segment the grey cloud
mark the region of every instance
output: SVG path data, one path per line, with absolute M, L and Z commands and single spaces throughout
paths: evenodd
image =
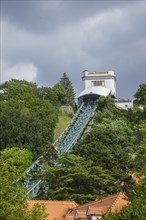
M 83 84 L 81 80 L 82 72 L 85 69 L 100 71 L 105 71 L 108 69 L 113 69 L 116 71 L 118 80 L 117 83 L 118 96 L 130 98 L 135 93 L 138 86 L 144 79 L 145 67 L 145 50 L 144 52 L 145 36 L 144 29 L 145 21 L 144 2 L 130 1 L 84 1 L 53 1 L 55 2 L 38 1 L 22 2 L 3 2 L 2 47 L 2 58 L 12 66 L 20 62 L 29 62 L 37 68 L 38 73 L 35 80 L 40 85 L 46 85 L 51 86 L 59 80 L 63 72 L 67 72 L 75 87 L 77 94 L 83 89 Z
M 116 7 L 123 7 L 130 4 L 130 1 L 93 1 L 40 1 L 26 0 L 28 1 L 23 0 L 19 1 L 12 0 L 10 1 L 2 1 L 2 18 L 9 20 L 13 23 L 19 27 L 29 30 L 31 32 L 35 32 L 41 34 L 46 33 L 51 30 L 53 30 L 58 27 L 64 25 L 68 25 L 69 23 L 73 23 L 82 20 L 95 14 L 102 11 L 111 10 Z

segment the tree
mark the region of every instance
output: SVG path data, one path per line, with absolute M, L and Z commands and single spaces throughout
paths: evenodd
M 124 208 L 118 213 L 111 214 L 107 215 L 108 216 L 103 219 L 108 220 L 145 220 L 146 212 L 146 200 L 141 201 L 143 200 L 135 199 L 137 200 L 134 200 L 131 204 Z
M 146 105 L 146 83 L 141 83 L 143 84 L 140 84 L 138 89 L 134 95 L 135 99 L 134 103 L 140 105 L 142 105 L 145 109 Z
M 129 190 L 132 191 L 133 187 L 132 180 L 130 176 L 129 177 L 129 172 L 134 165 L 134 162 L 131 156 L 134 146 L 135 140 L 133 131 L 127 125 L 124 120 L 120 120 L 112 121 L 114 120 L 105 119 L 102 123 L 96 124 L 95 122 L 95 127 L 87 134 L 74 146 L 73 153 L 83 157 L 85 161 L 88 160 L 92 160 L 95 166 L 99 166 L 109 171 L 109 175 L 115 178 L 115 184 L 119 190 L 128 192 Z
M 23 178 L 23 176 L 22 172 L 30 165 L 32 161 L 32 157 L 28 150 L 24 149 L 20 149 L 15 147 L 16 148 L 6 149 L 1 152 L 0 163 L 0 187 L 1 185 L 0 196 L 1 200 L 0 205 L 0 219 L 7 220 L 38 220 L 43 219 L 45 212 L 42 215 L 42 211 L 44 211 L 44 207 L 39 206 L 37 209 L 36 207 L 31 211 L 28 210 L 28 206 L 26 200 L 27 199 L 26 190 L 22 184 L 21 185 L 21 181 L 17 181 L 19 177 L 19 179 Z M 34 213 L 37 213 L 37 218 L 34 217 Z
M 67 102 L 69 105 L 74 106 L 75 100 L 75 94 L 74 89 L 70 80 L 66 73 L 63 73 L 63 75 L 60 80 L 59 82 L 64 88 L 66 92 L 67 96 Z
M 42 86 L 44 87 L 39 87 L 37 90 L 37 96 L 41 99 L 48 100 L 51 104 L 55 105 L 57 103 L 58 99 L 57 95 L 54 90 L 55 89 L 48 87 L 46 87 Z
M 0 125 L 1 123 L 0 130 L 0 146 L 1 150 L 6 149 L 4 148 L 11 147 L 16 145 L 22 148 L 26 148 L 33 152 L 33 158 L 35 159 L 40 156 L 43 152 L 45 147 L 48 143 L 48 141 L 53 141 L 53 132 L 56 124 L 57 118 L 57 114 L 55 109 L 47 100 L 43 100 L 38 98 L 31 98 L 26 102 L 11 99 L 7 101 L 1 101 L 0 110 Z
M 138 127 L 140 132 L 141 132 L 142 136 L 141 142 L 138 148 L 135 153 L 136 153 L 135 163 L 138 164 L 136 163 L 140 164 L 140 166 L 136 166 L 137 170 L 134 171 L 141 176 L 142 175 L 143 175 L 139 183 L 135 188 L 134 190 L 134 194 L 131 198 L 130 196 L 131 203 L 128 206 L 123 209 L 118 213 L 112 214 L 110 214 L 104 219 L 109 220 L 134 220 L 145 220 L 146 212 L 146 121 L 142 121 Z
M 57 97 L 56 104 L 63 105 L 61 104 L 66 104 L 67 102 L 67 93 L 64 87 L 59 83 L 58 83 L 54 85 L 52 89 L 52 90 L 56 95 Z
M 24 101 L 25 100 L 29 100 L 29 98 L 36 97 L 37 95 L 37 85 L 35 83 L 24 81 L 26 80 L 19 80 L 13 79 L 9 81 L 8 81 L 1 85 L 0 84 L 0 89 L 3 89 L 3 93 L 1 93 L 1 99 L 4 100 L 8 100 L 12 99 Z
M 126 115 L 126 110 L 120 109 L 116 106 L 114 100 L 110 97 L 105 97 L 101 96 L 100 98 L 99 96 L 99 100 L 98 98 L 96 102 L 97 108 L 95 118 L 95 123 L 102 123 L 102 122 L 105 118 L 107 119 L 114 120 L 119 119 L 117 120 L 121 119 L 125 119 Z
M 46 167 L 47 169 L 46 173 L 42 176 L 45 182 L 42 185 L 41 193 L 40 197 L 44 199 L 70 200 L 74 200 L 79 203 L 84 203 L 88 201 L 94 200 L 104 195 L 110 194 L 115 191 L 114 184 L 114 179 L 109 175 L 107 171 L 99 166 L 94 165 L 91 160 L 85 160 L 81 157 L 68 153 L 64 153 L 57 159 L 55 165 Z
M 139 138 L 139 146 L 136 150 L 135 154 L 136 154 L 135 162 L 135 166 L 138 171 L 140 172 L 144 172 L 146 169 L 146 120 L 144 120 L 140 122 L 140 124 L 136 126 L 136 131 L 138 135 L 137 135 Z M 146 172 L 143 174 L 146 175 Z
M 146 212 L 146 176 L 145 176 L 136 187 L 134 191 L 135 192 L 131 199 L 130 204 L 126 207 L 124 208 L 118 213 L 111 214 L 111 213 L 106 217 L 104 218 L 107 220 L 134 220 L 145 220 Z M 146 172 L 145 173 L 146 175 Z

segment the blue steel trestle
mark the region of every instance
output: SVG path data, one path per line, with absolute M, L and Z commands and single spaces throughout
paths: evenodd
M 83 102 L 82 104 L 75 115 L 70 123 L 64 131 L 60 136 L 53 144 L 58 154 L 60 154 L 64 152 L 68 152 L 72 149 L 73 145 L 77 142 L 83 133 L 86 127 L 93 115 L 96 109 L 96 102 L 94 101 Z M 29 195 L 30 193 L 32 198 L 36 196 L 38 193 L 40 185 L 42 181 L 42 179 L 35 179 L 34 176 L 39 172 L 44 170 L 43 165 L 43 161 L 42 163 L 43 156 L 41 156 L 24 172 L 27 176 L 28 177 L 26 181 L 24 183 L 27 189 L 28 189 L 27 192 Z

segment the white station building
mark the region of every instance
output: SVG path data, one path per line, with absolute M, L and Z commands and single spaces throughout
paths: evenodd
M 84 89 L 80 94 L 78 97 L 78 105 L 79 105 L 84 101 L 89 99 L 90 100 L 97 98 L 100 96 L 105 96 L 103 97 L 111 96 L 114 100 L 116 105 L 120 108 L 126 109 L 134 107 L 133 106 L 133 102 L 132 104 L 131 100 L 116 99 L 116 76 L 113 70 L 110 70 L 106 72 L 89 72 L 88 70 L 84 70 L 86 71 L 83 71 L 83 75 L 82 79 L 84 82 Z

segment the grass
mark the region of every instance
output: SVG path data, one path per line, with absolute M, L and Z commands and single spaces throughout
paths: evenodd
M 70 122 L 71 121 L 71 117 L 67 116 L 69 115 L 65 113 L 61 113 L 59 116 L 59 118 L 58 122 L 54 131 L 54 140 L 56 140 L 61 134 Z

